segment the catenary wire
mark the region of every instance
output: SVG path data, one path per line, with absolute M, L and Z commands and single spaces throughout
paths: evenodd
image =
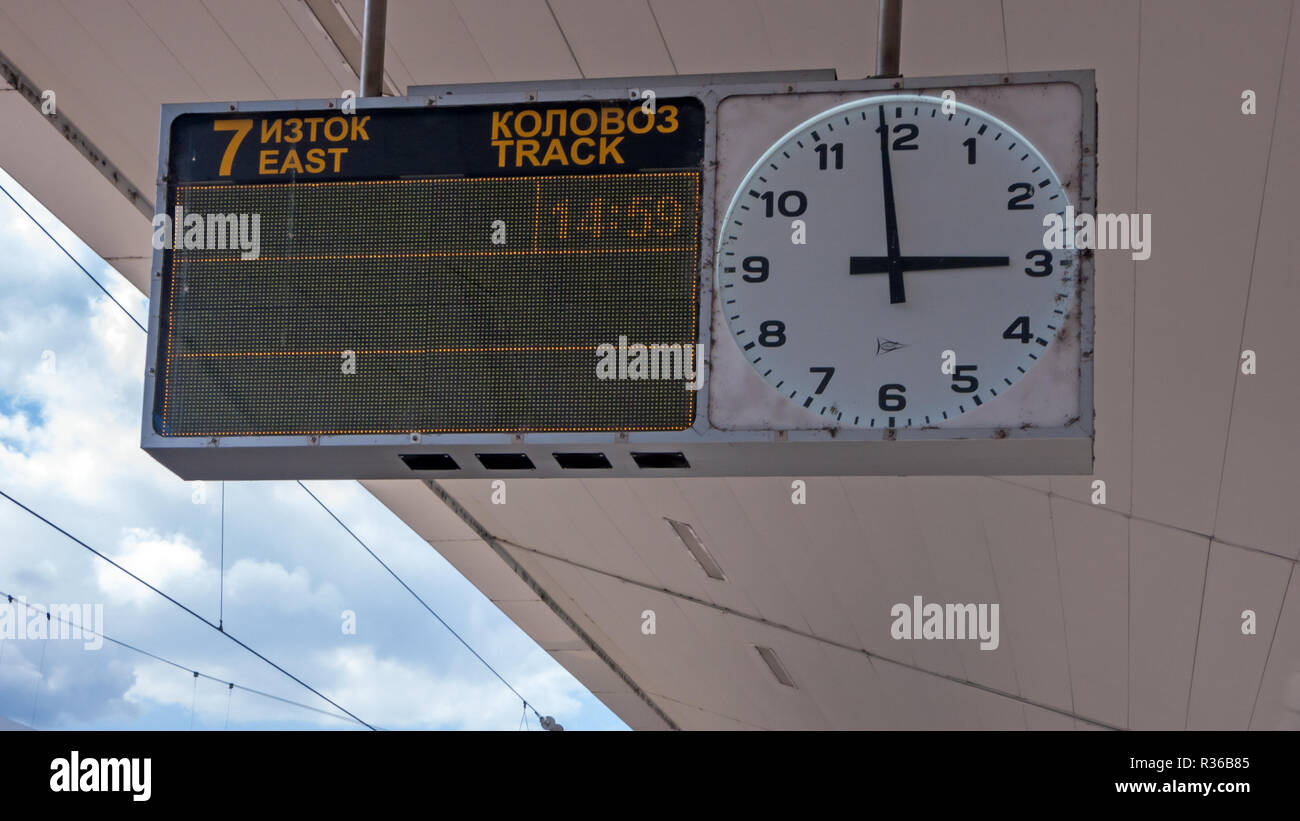
M 20 502 L 0 488 L 0 495 L 26 512 L 159 595 L 246 650 L 334 707 L 372 730 L 375 728 L 282 667 L 195 611 L 134 574 L 88 544 L 62 528 L 44 516 Z
M 368 553 L 464 646 L 516 696 L 521 700 L 526 708 L 532 710 L 540 719 L 540 715 L 534 706 L 530 703 L 489 663 L 454 629 L 435 611 L 394 571 L 372 550 L 328 507 L 299 479 L 296 483 L 319 505 Z
M 84 635 L 95 636 L 115 645 L 145 656 L 159 662 L 205 679 L 227 685 L 231 689 L 236 689 L 343 721 L 357 721 L 346 716 L 324 710 L 283 697 L 214 676 L 183 665 L 154 653 L 86 627 L 63 617 L 54 618 L 48 609 L 44 610 L 4 591 L 0 591 L 0 597 L 6 598 L 9 603 L 21 603 L 28 609 L 47 614 L 54 620 L 76 628 Z

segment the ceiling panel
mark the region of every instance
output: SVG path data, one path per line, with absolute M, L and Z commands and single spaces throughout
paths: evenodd
M 139 265 L 131 265 L 118 257 L 131 257 L 149 251 L 149 222 L 127 202 L 120 192 L 67 141 L 56 137 L 44 117 L 16 91 L 0 91 L 0 166 L 29 191 L 44 190 L 44 181 L 58 178 L 63 184 L 46 190 L 41 203 L 65 224 L 84 226 L 77 234 L 102 256 L 115 263 L 140 286 L 147 282 L 148 259 L 138 258 Z
M 1169 730 L 1185 728 L 1188 701 L 1209 545 L 1207 538 L 1155 524 L 1132 521 L 1129 578 L 1129 705 L 1127 727 L 1143 730 Z
M 1282 608 L 1276 632 L 1271 641 L 1266 669 L 1257 689 L 1251 714 L 1250 728 L 1266 730 L 1300 730 L 1300 574 L 1296 574 L 1293 564 L 1288 573 L 1287 593 Z
M 787 68 L 774 64 L 771 40 L 754 0 L 650 0 L 678 74 L 740 72 Z M 784 33 L 777 31 L 774 36 L 781 37 Z
M 1059 565 L 1074 710 L 1078 716 L 1097 719 L 1117 728 L 1125 725 L 1127 713 L 1128 645 L 1128 598 L 1125 582 L 1128 566 L 1128 519 L 1060 497 L 1051 498 L 1051 512 Z
M 140 23 L 152 32 L 174 58 L 179 61 L 201 91 L 200 100 L 258 100 L 274 97 L 270 87 L 263 81 L 231 40 L 219 28 L 200 0 L 130 0 L 130 5 Z
M 389 3 L 387 33 L 392 60 L 386 54 L 386 67 L 400 85 L 398 91 L 404 93 L 408 84 L 423 84 L 489 82 L 496 78 L 453 3 L 448 0 L 395 0 Z M 348 7 L 359 31 L 361 27 L 363 2 L 349 0 Z
M 1187 729 L 1248 729 L 1258 685 L 1262 676 L 1286 591 L 1287 580 L 1293 563 L 1270 555 L 1212 542 L 1203 605 L 1200 612 L 1197 651 L 1187 721 Z M 1255 612 L 1257 633 L 1250 635 L 1243 634 L 1243 612 L 1249 609 Z
M 1138 34 L 1138 5 L 1130 0 L 1092 0 L 1086 4 L 1055 0 L 1009 0 L 1005 5 L 1011 69 L 1018 72 L 1094 67 L 1099 96 L 1104 102 L 1104 116 L 1098 117 L 1098 207 L 1105 212 L 1131 213 L 1136 211 L 1137 156 L 1136 149 Z M 1095 256 L 1095 292 L 1094 406 L 1096 410 L 1095 477 L 1106 481 L 1107 504 L 1115 510 L 1131 510 L 1133 303 L 1135 262 L 1126 254 L 1106 253 Z M 1090 501 L 1093 477 L 1052 477 L 1051 491 L 1081 501 Z
M 1028 705 L 1023 708 L 1029 730 L 1040 731 L 1055 731 L 1076 729 L 1075 720 L 1069 716 Z
M 1006 482 L 991 480 L 980 484 L 981 523 L 992 559 L 1001 605 L 1001 640 L 1015 666 L 1019 693 L 1032 702 L 1061 709 L 1071 709 L 1071 683 L 1060 581 L 1060 571 L 1048 496 Z
M 58 3 L 11 2 L 0 8 L 0 30 L 3 34 L 3 50 L 39 88 L 55 91 L 59 110 L 86 132 L 148 199 L 153 199 L 159 122 L 157 109 L 144 106 L 131 81 L 114 67 L 91 35 Z
M 359 75 L 354 71 L 337 44 L 330 37 L 321 22 L 304 0 L 278 0 L 283 11 L 293 23 L 305 42 L 311 49 L 333 79 L 334 87 L 338 90 L 330 93 L 308 95 L 341 97 L 344 90 L 360 91 Z
M 885 580 L 859 530 L 849 499 L 841 482 L 834 477 L 810 478 L 806 480 L 806 504 L 790 506 L 806 533 L 800 547 L 810 564 L 815 567 L 823 580 L 823 590 L 832 593 L 853 627 L 852 645 L 870 651 L 911 660 L 911 656 L 890 635 L 890 609 L 897 600 L 889 595 Z
M 1252 13 L 1243 15 L 1239 6 L 1206 0 L 1191 2 L 1152 0 L 1142 5 L 1143 40 L 1163 45 L 1144 54 L 1140 77 L 1139 210 L 1152 213 L 1153 241 L 1151 258 L 1137 266 L 1133 506 L 1135 515 L 1208 534 L 1213 526 L 1251 259 L 1259 213 L 1271 119 L 1240 114 L 1240 90 L 1253 87 L 1262 93 L 1277 86 L 1290 3 L 1280 0 L 1252 4 Z M 1222 101 L 1217 114 L 1206 110 L 1206 100 Z M 1215 59 L 1205 59 L 1211 45 Z
M 978 485 L 986 480 L 964 477 L 918 477 L 907 481 L 913 518 L 919 523 L 930 565 L 935 571 L 936 588 L 919 592 L 926 601 L 945 603 L 997 604 L 999 609 L 999 644 L 995 649 L 982 650 L 979 641 L 967 639 L 951 642 L 960 653 L 964 678 L 1005 692 L 1019 693 L 1019 686 L 1010 649 L 1001 644 L 1001 622 L 1013 614 L 1006 613 L 994 574 L 991 555 L 981 523 L 982 500 L 978 496 Z
M 502 560 L 487 543 L 478 539 L 461 541 L 451 540 L 430 540 L 429 544 L 464 576 L 474 581 L 481 593 L 492 601 L 524 601 L 537 600 L 537 593 L 515 574 L 497 572 L 502 565 Z
M 1007 52 L 1005 47 L 1000 0 L 968 0 L 956 4 L 947 0 L 908 0 L 905 4 L 905 18 L 901 40 L 900 70 L 906 76 L 935 76 L 964 74 L 1003 73 L 1007 72 Z
M 741 639 L 723 658 L 724 662 L 710 671 L 725 674 L 734 670 L 731 686 L 744 686 L 752 689 L 760 702 L 766 709 L 764 725 L 770 729 L 834 729 L 834 722 L 824 712 L 814 695 L 825 683 L 810 683 L 814 679 L 828 675 L 820 647 L 815 641 L 755 622 L 728 615 L 727 619 Z M 756 646 L 769 647 L 775 651 L 795 684 L 793 688 L 779 682 L 757 651 Z M 839 681 L 838 686 L 861 691 L 864 681 Z
M 532 79 L 560 79 L 578 77 L 580 74 L 561 33 L 545 4 L 529 0 L 460 0 L 455 5 L 471 36 L 486 60 L 496 80 L 509 81 Z
M 877 11 L 873 2 L 846 3 L 841 0 L 759 0 L 756 4 L 771 49 L 771 67 L 785 69 L 835 68 L 840 79 L 854 79 L 870 76 L 875 70 Z
M 851 598 L 843 600 L 836 596 L 827 575 L 837 572 L 839 559 L 851 545 L 819 545 L 826 550 L 819 556 L 808 555 L 811 546 L 792 502 L 790 482 L 783 479 L 758 478 L 732 481 L 735 497 L 753 526 L 755 538 L 751 545 L 752 552 L 765 552 L 764 564 L 768 565 L 771 580 L 780 583 L 782 597 L 798 604 L 798 620 L 782 620 L 786 625 L 829 639 L 854 646 L 857 638 L 850 612 L 856 608 L 873 606 L 882 616 L 888 612 L 877 603 Z
M 205 0 L 204 5 L 216 22 L 220 31 L 231 40 L 255 71 L 263 83 L 270 87 L 275 98 L 288 99 L 311 98 L 336 98 L 345 86 L 334 73 L 335 68 L 323 61 L 291 17 L 278 3 L 264 0 Z
M 690 516 L 687 520 L 722 570 L 726 580 L 713 580 L 705 576 L 704 583 L 711 601 L 754 616 L 782 620 L 781 614 L 792 612 L 790 603 L 784 599 L 774 602 L 770 594 L 760 603 L 747 592 L 754 577 L 762 575 L 751 564 L 758 538 L 726 479 L 716 478 L 687 479 L 676 482 L 690 507 Z M 688 553 L 686 559 L 700 575 L 704 575 L 702 569 Z M 684 554 L 687 548 L 679 542 L 679 548 Z
M 428 541 L 433 541 L 478 539 L 477 533 L 452 511 L 443 504 L 431 504 L 432 494 L 420 480 L 364 480 L 360 484 L 381 501 L 410 527 Z
M 550 4 L 575 53 L 583 75 L 589 77 L 606 77 L 652 75 L 670 75 L 675 73 L 649 4 L 646 0 L 551 0 Z
M 1300 454 L 1300 428 L 1294 424 L 1291 410 L 1300 405 L 1300 368 L 1295 339 L 1296 318 L 1300 313 L 1300 244 L 1297 240 L 1295 199 L 1300 180 L 1300 14 L 1293 14 L 1288 57 L 1280 97 L 1275 104 L 1273 87 L 1260 81 L 1258 118 L 1276 117 L 1268 158 L 1269 173 L 1249 283 L 1249 299 L 1242 348 L 1254 350 L 1258 358 L 1256 374 L 1242 375 L 1238 359 L 1228 444 L 1214 535 L 1226 541 L 1257 547 L 1296 558 L 1300 551 L 1300 505 L 1295 505 L 1295 455 Z
M 924 548 L 924 537 L 911 512 L 909 491 L 902 481 L 873 477 L 843 477 L 840 481 L 848 496 L 860 535 L 860 543 L 870 554 L 873 566 L 880 571 L 886 597 L 872 620 L 882 635 L 889 635 L 889 610 L 896 603 L 912 604 L 916 595 L 931 595 L 938 587 Z M 894 649 L 884 651 L 888 657 L 915 664 L 920 667 L 960 678 L 965 677 L 960 652 L 951 642 L 890 639 Z

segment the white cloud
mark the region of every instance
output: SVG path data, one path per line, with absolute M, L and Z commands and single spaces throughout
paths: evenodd
M 472 679 L 440 675 L 421 665 L 412 664 L 396 658 L 379 656 L 370 645 L 361 645 L 332 650 L 321 660 L 331 682 L 328 694 L 364 720 L 378 726 L 416 728 L 454 727 L 461 729 L 514 729 L 521 719 L 522 702 L 486 670 Z M 514 685 L 558 715 L 575 712 L 581 707 L 573 692 L 582 686 L 557 664 L 518 678 Z M 536 718 L 530 715 L 530 719 L 536 727 Z
M 115 562 L 156 587 L 173 593 L 182 589 L 191 589 L 202 584 L 201 579 L 216 572 L 206 564 L 200 551 L 192 545 L 182 533 L 163 537 L 151 529 L 133 528 L 126 531 L 119 542 L 118 549 L 111 557 Z M 107 563 L 101 562 L 96 565 L 95 574 L 99 590 L 112 602 L 138 605 L 159 604 L 163 601 L 156 594 Z
M 340 597 L 333 585 L 324 582 L 313 591 L 310 575 L 301 565 L 291 572 L 277 562 L 249 559 L 239 559 L 227 572 L 225 582 L 226 595 L 233 605 L 243 602 L 274 601 L 284 613 L 297 613 L 317 608 L 337 610 Z

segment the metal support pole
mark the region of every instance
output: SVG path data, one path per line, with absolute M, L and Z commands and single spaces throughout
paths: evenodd
M 877 65 L 875 77 L 899 77 L 902 9 L 902 0 L 879 0 Z
M 361 97 L 378 97 L 383 95 L 384 60 L 387 0 L 366 0 L 364 10 L 361 69 Z

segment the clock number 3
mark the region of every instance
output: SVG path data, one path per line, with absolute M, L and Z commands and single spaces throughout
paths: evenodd
M 1025 267 L 1025 273 L 1032 277 L 1045 277 L 1052 273 L 1053 269 L 1052 262 L 1052 254 L 1047 250 L 1036 250 L 1026 253 L 1026 259 L 1036 264 L 1033 268 Z

